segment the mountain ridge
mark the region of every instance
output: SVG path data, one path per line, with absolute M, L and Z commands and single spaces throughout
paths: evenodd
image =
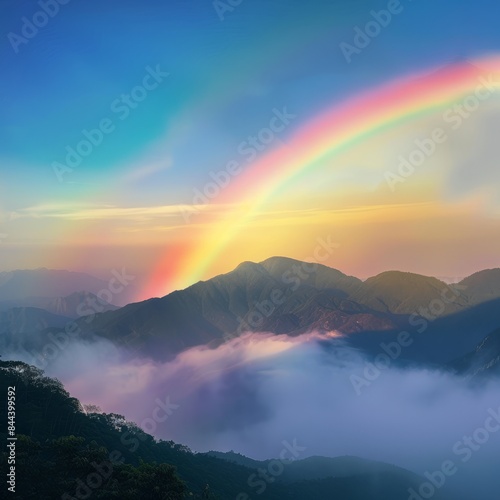
M 132 303 L 120 308 L 77 319 L 83 338 L 103 337 L 137 354 L 159 360 L 172 357 L 186 349 L 201 345 L 216 346 L 245 332 L 265 332 L 295 336 L 312 331 L 341 335 L 358 348 L 380 352 L 380 342 L 390 341 L 402 330 L 414 330 L 421 354 L 429 342 L 437 342 L 438 350 L 431 350 L 433 362 L 446 362 L 465 354 L 499 324 L 495 311 L 495 300 L 500 300 L 500 286 L 495 285 L 500 269 L 484 270 L 451 285 L 436 278 L 400 271 L 386 271 L 364 281 L 322 264 L 304 262 L 285 257 L 271 257 L 259 263 L 245 261 L 231 271 L 171 293 L 163 297 Z M 404 352 L 411 358 L 418 355 L 412 346 Z M 472 324 L 474 331 L 472 336 L 468 330 Z M 432 329 L 433 325 L 440 325 L 440 330 Z M 453 330 L 458 333 L 452 341 Z

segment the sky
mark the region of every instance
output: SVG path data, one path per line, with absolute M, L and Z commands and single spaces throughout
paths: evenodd
M 454 2 L 341 0 L 337 1 L 245 0 L 232 2 L 200 0 L 76 2 L 1 0 L 0 33 L 0 250 L 2 270 L 50 267 L 104 274 L 119 265 L 141 276 L 143 286 L 137 298 L 159 296 L 234 268 L 242 261 L 260 261 L 277 254 L 312 261 L 321 242 L 334 242 L 322 263 L 363 278 L 391 269 L 448 277 L 463 277 L 483 268 L 500 267 L 498 128 L 500 120 L 500 37 L 497 22 L 500 6 L 496 1 Z

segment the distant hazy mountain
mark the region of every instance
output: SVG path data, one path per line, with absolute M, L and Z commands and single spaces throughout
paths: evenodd
M 460 372 L 475 377 L 486 375 L 500 375 L 500 329 L 497 329 L 480 342 L 473 351 L 452 363 L 451 366 Z
M 335 458 L 314 456 L 288 463 L 278 480 L 289 483 L 300 481 L 305 481 L 323 479 L 330 477 L 335 477 L 339 478 L 360 475 L 371 475 L 375 476 L 384 473 L 407 475 L 409 484 L 418 479 L 418 476 L 404 469 L 386 463 L 373 461 L 351 456 L 333 457 Z M 212 456 L 254 469 L 262 468 L 266 470 L 273 459 L 261 461 L 251 459 L 243 455 L 232 452 L 223 452 L 211 451 L 206 454 Z
M 13 334 L 22 334 L 45 329 L 49 326 L 62 327 L 69 321 L 69 317 L 64 317 L 60 315 L 56 315 L 42 309 L 30 307 L 16 307 L 0 313 L 0 332 L 4 333 L 7 331 Z
M 287 488 L 287 498 L 299 499 L 304 498 L 320 498 L 363 499 L 382 499 L 386 500 L 403 498 L 407 498 L 409 486 L 420 484 L 423 480 L 417 475 L 405 469 L 392 465 L 351 456 L 335 457 L 336 458 L 314 456 L 288 462 L 280 475 L 276 477 L 276 484 Z M 254 470 L 267 470 L 272 467 L 273 459 L 261 461 L 251 459 L 238 453 L 210 451 L 206 455 Z M 438 500 L 449 497 L 437 493 L 434 498 Z M 317 492 L 319 496 L 313 496 L 313 492 Z
M 100 279 L 84 273 L 72 272 L 64 270 L 51 270 L 44 268 L 33 270 L 19 270 L 0 273 L 0 301 L 11 300 L 24 299 L 28 297 L 43 297 L 50 298 L 65 297 L 79 291 L 84 290 L 93 293 L 97 293 L 108 286 L 106 281 Z
M 54 299 L 61 297 L 66 297 L 75 293 L 79 293 L 83 290 L 98 295 L 105 290 L 104 299 L 108 300 L 109 291 L 113 292 L 110 287 L 110 280 L 114 278 L 113 270 L 110 270 L 109 279 L 101 279 L 89 274 L 62 270 L 39 268 L 41 269 L 19 270 L 0 273 L 0 301 L 15 301 L 38 297 Z M 134 288 L 134 283 L 129 283 L 118 293 L 110 293 L 113 297 L 112 303 L 123 305 L 132 300 L 136 295 Z M 119 275 L 120 270 L 114 271 Z
M 50 327 L 63 329 L 71 320 L 71 318 L 53 314 L 43 309 L 28 307 L 17 307 L 0 312 L 0 348 L 3 353 L 12 351 L 17 352 L 21 352 L 25 350 L 39 349 L 47 342 L 46 331 Z
M 396 271 L 388 271 L 368 279 L 352 294 L 351 299 L 370 307 L 375 310 L 400 314 L 413 314 L 421 308 L 428 308 L 430 303 L 434 300 L 442 300 L 443 295 L 454 300 L 446 304 L 445 314 L 449 314 L 460 310 L 469 305 L 469 299 L 463 295 L 456 296 L 455 287 L 437 279 L 416 274 Z
M 80 316 L 85 315 L 89 308 L 94 308 L 95 311 L 104 312 L 118 309 L 118 307 L 108 303 L 90 292 L 84 291 L 76 292 L 64 297 L 29 297 L 11 300 L 0 301 L 0 311 L 5 311 L 14 307 L 34 307 L 45 310 L 57 315 L 62 315 L 69 318 L 76 318 Z
M 89 311 L 109 311 L 118 309 L 118 307 L 111 305 L 89 292 L 77 292 L 65 297 L 54 298 L 44 297 L 31 297 L 19 299 L 0 301 L 0 348 L 4 353 L 13 351 L 19 353 L 26 350 L 30 352 L 38 351 L 48 344 L 52 344 L 53 340 L 50 336 L 50 332 L 63 329 L 68 325 L 72 324 L 76 318 L 89 314 Z

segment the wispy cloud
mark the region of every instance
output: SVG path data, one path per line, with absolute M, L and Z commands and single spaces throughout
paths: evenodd
M 127 182 L 132 182 L 140 180 L 152 176 L 170 168 L 173 163 L 171 157 L 167 157 L 159 160 L 153 161 L 149 163 L 132 168 L 124 177 Z
M 71 220 L 106 220 L 110 219 L 136 221 L 145 221 L 160 218 L 170 217 L 174 218 L 182 216 L 183 211 L 187 209 L 196 209 L 197 211 L 220 210 L 222 207 L 201 205 L 195 207 L 179 204 L 171 205 L 131 207 L 120 207 L 113 205 L 90 206 L 80 205 L 55 205 L 45 204 L 24 208 L 13 213 L 13 217 L 17 219 L 24 218 L 51 218 Z

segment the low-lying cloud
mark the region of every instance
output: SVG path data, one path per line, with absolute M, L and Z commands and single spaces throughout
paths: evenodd
M 159 400 L 180 406 L 154 428 L 156 437 L 186 444 L 195 451 L 233 450 L 254 458 L 263 459 L 277 456 L 284 440 L 295 440 L 307 449 L 301 458 L 313 455 L 333 456 L 354 455 L 395 464 L 421 474 L 438 470 L 444 460 L 452 459 L 458 468 L 458 473 L 448 481 L 447 486 L 474 485 L 474 497 L 488 499 L 489 491 L 498 492 L 500 485 L 492 466 L 497 460 L 500 441 L 500 433 L 491 432 L 485 443 L 471 445 L 471 457 L 464 463 L 465 454 L 454 451 L 455 444 L 481 428 L 492 410 L 500 414 L 500 386 L 497 379 L 473 388 L 465 379 L 438 370 L 386 368 L 367 386 L 356 392 L 352 382 L 353 375 L 361 376 L 368 363 L 363 354 L 347 346 L 338 338 L 309 334 L 293 338 L 262 333 L 244 335 L 214 349 L 199 347 L 187 350 L 170 362 L 160 363 L 145 359 L 129 359 L 111 344 L 104 341 L 92 344 L 75 343 L 47 368 L 47 374 L 58 377 L 72 394 L 85 403 L 97 403 L 104 411 L 122 414 L 140 425 L 150 419 Z

